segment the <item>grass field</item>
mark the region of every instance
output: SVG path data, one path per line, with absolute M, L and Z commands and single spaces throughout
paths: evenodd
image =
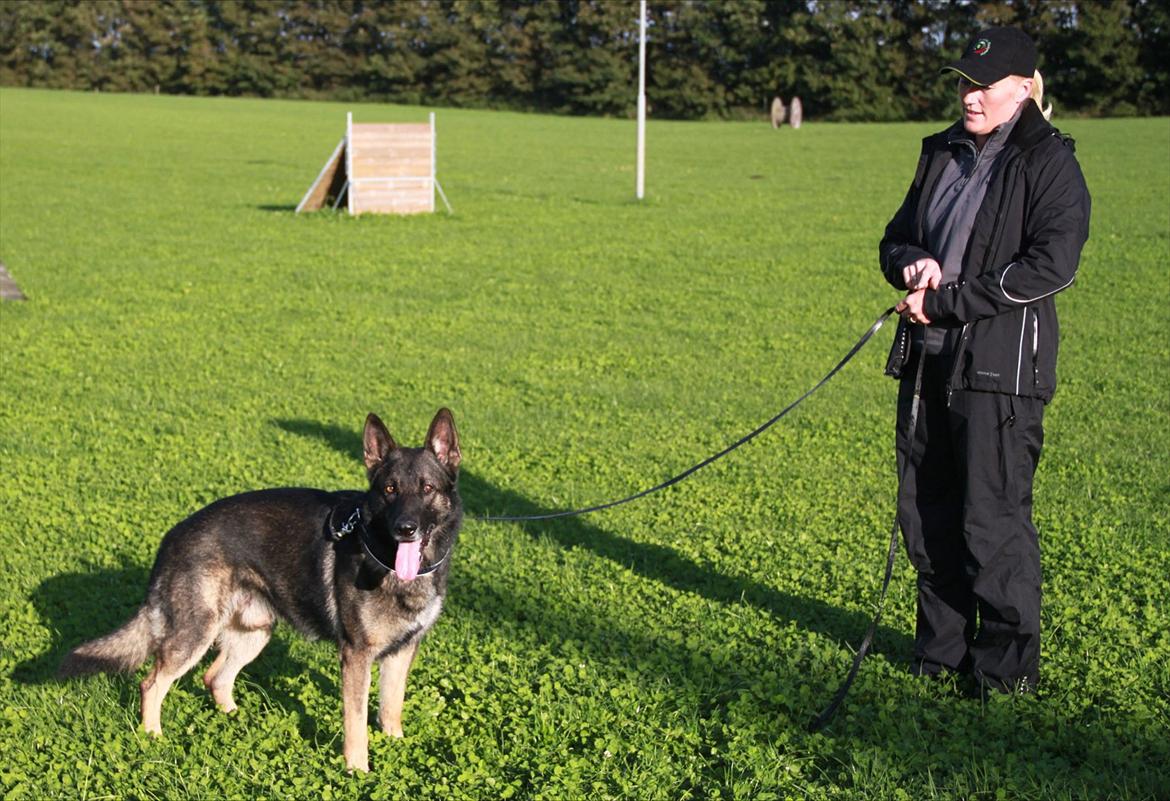
M 877 642 L 841 714 L 819 735 L 804 728 L 841 681 L 876 600 L 893 500 L 893 383 L 882 375 L 888 329 L 818 395 L 757 441 L 664 494 L 587 518 L 526 525 L 466 524 L 454 561 L 447 611 L 421 649 L 407 693 L 404 741 L 372 735 L 372 774 L 352 777 L 343 769 L 336 649 L 279 627 L 271 645 L 240 679 L 235 716 L 218 714 L 194 670 L 167 696 L 160 742 L 138 731 L 136 677 L 58 684 L 51 675 L 67 648 L 116 626 L 138 606 L 159 539 L 172 524 L 215 497 L 263 486 L 359 487 L 361 421 L 375 410 L 400 440 L 416 445 L 438 405 L 453 408 L 464 445 L 463 495 L 470 514 L 542 511 L 605 500 L 651 485 L 731 442 L 806 390 L 896 298 L 876 271 L 876 240 L 909 181 L 925 125 L 825 125 L 773 131 L 765 123 L 650 123 L 646 202 L 635 203 L 632 122 L 438 110 L 439 177 L 457 213 L 405 218 L 294 215 L 293 208 L 342 134 L 347 106 L 319 103 L 99 95 L 3 89 L 0 93 L 0 257 L 30 300 L 0 305 L 0 782 L 5 798 L 1149 799 L 1170 796 L 1170 312 L 1170 121 L 1067 121 L 1094 198 L 1093 227 L 1077 284 L 1062 296 L 1061 385 L 1050 408 L 1036 500 L 1045 566 L 1043 686 L 1038 696 L 976 703 L 910 678 L 914 575 L 901 554 Z M 425 109 L 354 105 L 358 121 L 422 120 Z

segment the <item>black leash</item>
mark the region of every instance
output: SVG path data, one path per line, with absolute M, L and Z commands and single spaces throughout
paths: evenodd
M 619 506 L 663 490 L 680 482 L 699 470 L 720 459 L 757 437 L 776 423 L 835 376 L 865 345 L 895 311 L 895 307 L 889 307 L 874 323 L 833 369 L 828 372 L 818 383 L 770 419 L 749 433 L 725 448 L 678 474 L 652 487 L 620 499 L 582 508 L 533 515 L 477 516 L 470 519 L 483 522 L 519 522 L 545 520 L 582 515 Z
M 619 506 L 668 488 L 747 443 L 771 427 L 835 376 L 864 346 L 895 311 L 897 307 L 889 307 L 873 324 L 832 370 L 810 389 L 774 416 L 749 433 L 725 448 L 678 474 L 652 487 L 620 499 L 587 507 L 534 515 L 478 516 L 471 519 L 483 522 L 515 522 L 536 521 L 582 515 Z M 873 641 L 888 591 L 896 558 L 899 536 L 898 516 L 896 512 L 891 531 L 884 576 L 875 615 L 868 627 L 853 660 L 849 673 L 829 704 L 808 727 L 811 732 L 818 731 L 829 722 L 846 696 Z M 909 422 L 911 436 L 916 432 L 925 354 L 920 354 L 916 371 L 913 398 Z M 910 459 L 909 454 L 899 477 L 898 490 L 900 495 Z
M 847 694 L 872 643 L 883 609 L 896 557 L 900 530 L 897 511 L 891 528 L 890 539 L 884 576 L 875 615 L 868 627 L 852 663 L 849 673 L 829 704 L 809 725 L 809 732 L 816 732 L 823 728 L 831 719 Z M 909 436 L 912 444 L 916 434 L 925 357 L 925 348 L 920 353 L 916 370 L 913 397 L 909 421 Z M 907 455 L 899 478 L 897 498 L 901 496 L 901 490 L 912 456 L 912 450 Z

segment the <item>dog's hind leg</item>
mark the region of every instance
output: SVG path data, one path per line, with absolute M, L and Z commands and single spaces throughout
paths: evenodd
M 266 628 L 247 630 L 229 626 L 221 632 L 219 640 L 219 654 L 204 676 L 204 684 L 211 693 L 216 703 L 224 713 L 234 712 L 237 707 L 233 698 L 234 681 L 241 669 L 257 657 L 269 641 L 272 629 Z
M 384 732 L 392 737 L 403 738 L 402 715 L 407 677 L 420 641 L 416 640 L 395 653 L 385 657 L 380 661 L 379 700 L 379 721 Z
M 156 652 L 154 666 L 141 685 L 141 715 L 144 729 L 152 735 L 161 736 L 161 706 L 165 696 L 174 682 L 190 670 L 208 650 L 214 641 L 218 627 L 215 617 L 207 610 L 199 610 L 186 616 L 182 630 L 169 634 L 160 644 Z
M 256 658 L 269 641 L 275 617 L 271 607 L 263 600 L 246 591 L 238 591 L 232 599 L 233 612 L 231 620 L 219 634 L 219 654 L 204 676 L 204 685 L 210 690 L 217 705 L 225 712 L 232 712 L 237 708 L 232 694 L 235 679 L 242 668 Z
M 342 645 L 341 652 L 342 692 L 344 727 L 344 741 L 343 748 L 347 770 L 368 771 L 368 709 L 370 680 L 374 654 L 367 649 L 361 649 L 348 645 Z

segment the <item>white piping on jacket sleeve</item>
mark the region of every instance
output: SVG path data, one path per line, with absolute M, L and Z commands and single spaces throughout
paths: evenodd
M 1028 304 L 1052 295 L 1068 287 L 1075 281 L 1076 275 L 1076 271 L 1067 283 L 1047 293 L 1028 299 L 1017 298 L 1010 295 L 1004 287 L 1004 281 L 1009 270 L 1013 267 L 1019 264 L 1019 262 L 1012 262 L 1004 269 L 999 282 L 999 287 L 1001 292 L 1006 299 L 1012 302 L 1022 304 Z

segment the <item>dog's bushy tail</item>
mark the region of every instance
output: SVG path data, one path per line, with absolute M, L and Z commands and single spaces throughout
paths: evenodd
M 56 673 L 60 679 L 87 675 L 100 672 L 131 672 L 142 665 L 150 655 L 154 645 L 147 606 L 143 606 L 130 620 L 118 629 L 102 637 L 86 642 L 72 650 L 62 662 Z

